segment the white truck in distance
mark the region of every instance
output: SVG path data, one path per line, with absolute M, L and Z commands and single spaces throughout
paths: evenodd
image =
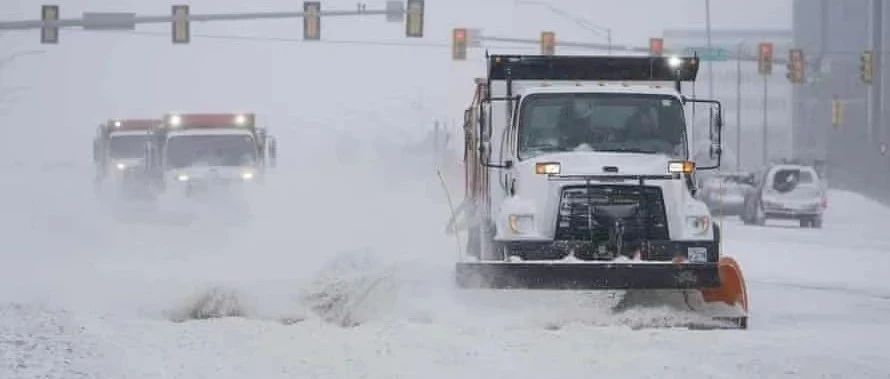
M 474 101 L 465 113 L 466 200 L 463 207 L 470 209 L 467 254 L 455 269 L 459 286 L 473 288 L 528 289 L 693 289 L 702 291 L 706 302 L 721 302 L 740 309 L 733 321 L 740 327 L 746 326 L 747 297 L 738 264 L 719 255 L 719 233 L 705 204 L 694 198 L 696 167 L 688 139 L 693 129 L 686 119 L 695 104 L 706 106 L 702 113 L 710 116 L 711 152 L 715 164 L 697 169 L 711 169 L 719 167 L 721 115 L 720 102 L 687 98 L 680 92 L 682 82 L 694 80 L 699 67 L 697 58 L 513 56 L 489 56 L 488 78 L 478 80 Z
M 257 127 L 254 114 L 171 114 L 164 117 L 163 123 L 154 133 L 151 154 L 153 176 L 164 190 L 189 196 L 215 189 L 225 189 L 248 182 L 260 181 L 265 171 L 267 156 L 270 164 L 274 166 L 276 158 L 276 144 L 274 138 L 267 135 L 265 129 Z
M 144 193 L 148 184 L 145 180 L 145 155 L 151 136 L 151 130 L 161 124 L 161 120 L 149 119 L 115 119 L 99 125 L 96 135 L 93 141 L 93 155 L 96 172 L 95 182 L 98 188 L 104 185 L 112 185 L 128 194 Z

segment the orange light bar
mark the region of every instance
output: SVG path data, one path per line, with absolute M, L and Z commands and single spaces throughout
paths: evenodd
M 212 128 L 235 127 L 251 127 L 254 125 L 255 115 L 250 113 L 233 113 L 229 114 L 180 114 L 170 115 L 166 118 L 169 125 L 174 118 L 178 118 L 177 122 L 171 124 L 176 124 L 170 126 L 185 128 Z

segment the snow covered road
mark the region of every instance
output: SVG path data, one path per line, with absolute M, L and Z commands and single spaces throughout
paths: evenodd
M 673 313 L 656 309 L 615 316 L 608 311 L 615 298 L 603 293 L 511 293 L 503 296 L 458 292 L 449 281 L 455 241 L 442 233 L 444 205 L 435 183 L 407 182 L 394 187 L 367 180 L 365 190 L 383 200 L 374 204 L 346 198 L 336 190 L 295 188 L 294 204 L 259 204 L 249 225 L 198 222 L 185 229 L 176 224 L 151 222 L 121 225 L 99 216 L 89 203 L 70 202 L 46 192 L 45 202 L 24 219 L 47 224 L 9 224 L 11 248 L 2 252 L 4 264 L 0 269 L 0 377 L 172 378 L 315 377 L 527 378 L 612 376 L 621 377 L 888 377 L 890 349 L 885 341 L 890 332 L 890 281 L 884 272 L 890 265 L 889 210 L 851 193 L 833 192 L 824 230 L 805 230 L 778 223 L 762 227 L 745 226 L 733 218 L 724 221 L 725 251 L 738 257 L 748 278 L 752 307 L 750 331 L 694 331 L 681 328 L 641 328 L 636 326 L 672 324 Z M 317 225 L 331 225 L 317 190 L 364 215 L 339 227 L 354 238 L 332 238 L 336 233 L 295 233 L 284 214 L 317 219 Z M 243 317 L 171 322 L 208 287 L 231 292 Z M 342 306 L 316 307 L 306 297 L 319 289 L 338 288 L 353 297 Z M 405 238 L 395 245 L 374 218 L 391 210 L 385 200 L 396 197 L 418 206 L 399 208 L 399 215 L 386 217 L 386 229 L 402 231 Z M 319 270 L 329 270 L 333 261 L 335 278 L 355 276 L 343 282 L 317 282 Z M 56 231 L 53 238 L 35 238 L 33 231 L 48 227 Z M 331 321 L 342 315 L 348 311 L 349 327 Z M 336 263 L 347 256 L 345 270 Z M 96 217 L 77 217 L 85 212 Z

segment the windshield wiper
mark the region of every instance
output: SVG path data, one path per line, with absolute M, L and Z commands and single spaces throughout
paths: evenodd
M 558 146 L 550 145 L 532 145 L 530 146 L 525 146 L 523 150 L 547 151 L 548 152 L 559 151 L 564 151 L 564 149 Z
M 595 152 L 610 152 L 631 153 L 654 154 L 660 153 L 658 151 L 652 150 L 632 148 L 610 148 L 606 149 L 596 149 Z

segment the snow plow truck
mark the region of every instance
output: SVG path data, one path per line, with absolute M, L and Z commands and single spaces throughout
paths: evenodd
M 698 294 L 700 309 L 716 309 L 713 317 L 731 323 L 731 327 L 746 328 L 748 303 L 745 283 L 739 265 L 720 251 L 720 230 L 703 202 L 696 199 L 696 170 L 714 170 L 720 166 L 722 117 L 721 102 L 685 96 L 682 88 L 693 85 L 700 65 L 696 57 L 623 57 L 488 55 L 486 78 L 477 79 L 472 105 L 464 112 L 466 197 L 461 208 L 468 233 L 467 246 L 455 269 L 457 286 L 471 289 L 622 290 L 635 291 L 664 290 Z M 694 125 L 699 116 L 707 117 L 708 153 L 710 162 L 692 162 Z
M 161 124 L 161 120 L 151 119 L 113 119 L 99 125 L 93 143 L 93 156 L 96 169 L 95 184 L 98 190 L 104 183 L 113 185 L 124 194 L 134 196 L 143 196 L 150 195 L 149 186 L 146 175 L 145 155 L 149 145 L 152 129 Z
M 189 197 L 215 189 L 223 189 L 240 186 L 246 183 L 261 181 L 267 165 L 274 166 L 277 158 L 275 139 L 266 133 L 266 129 L 257 126 L 255 114 L 247 113 L 217 114 L 167 114 L 152 134 L 152 141 L 149 153 L 150 168 L 155 184 L 161 192 Z

